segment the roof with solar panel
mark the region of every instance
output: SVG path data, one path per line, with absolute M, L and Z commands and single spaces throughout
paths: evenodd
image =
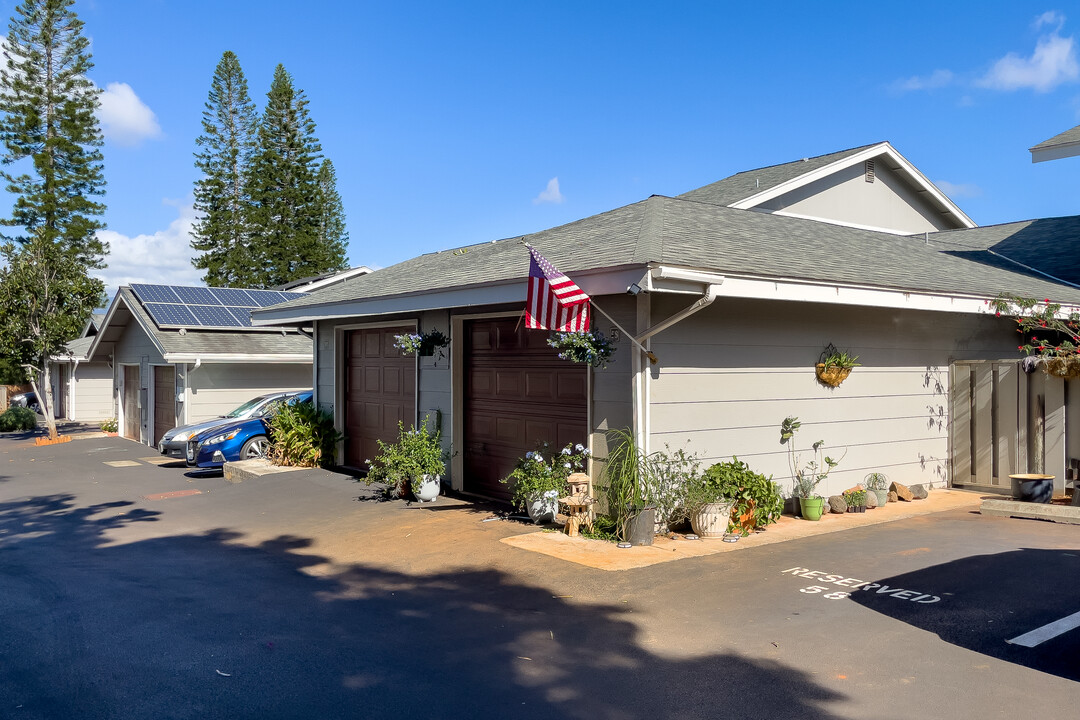
M 253 328 L 251 324 L 250 311 L 257 308 L 263 308 L 304 297 L 307 293 L 270 290 L 229 288 L 217 288 L 144 284 L 131 284 L 130 290 L 157 327 L 161 329 L 196 329 L 237 331 L 247 329 L 262 331 L 266 328 Z

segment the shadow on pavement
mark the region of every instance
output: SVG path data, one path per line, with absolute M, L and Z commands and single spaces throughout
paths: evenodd
M 1075 600 L 1080 596 L 1080 550 L 1022 549 L 1003 553 L 973 556 L 876 581 L 873 585 L 852 593 L 851 600 L 919 628 L 934 633 L 947 642 L 993 657 L 1073 680 L 1080 680 L 1080 666 L 1075 657 L 1079 630 L 1047 641 L 1034 649 L 1005 642 L 1077 612 Z M 927 595 L 919 601 L 893 595 L 905 589 L 915 591 L 916 596 Z
M 626 607 L 579 604 L 492 570 L 413 575 L 358 564 L 329 575 L 307 538 L 284 536 L 251 547 L 229 529 L 122 542 L 111 533 L 124 533 L 124 526 L 156 520 L 157 513 L 126 508 L 122 502 L 79 508 L 70 494 L 0 503 L 0 613 L 6 628 L 0 635 L 0 715 L 24 718 L 265 718 L 269 717 L 356 718 L 555 718 L 729 717 L 827 719 L 823 704 L 846 699 L 788 666 L 725 652 L 680 659 L 677 646 L 663 656 L 641 646 Z

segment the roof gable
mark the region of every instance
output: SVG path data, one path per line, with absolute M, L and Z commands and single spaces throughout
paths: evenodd
M 680 198 L 741 209 L 747 209 L 899 234 L 910 234 L 976 226 L 966 214 L 886 141 L 821 156 L 744 172 L 708 186 L 682 194 Z M 872 176 L 865 172 L 868 160 L 873 162 L 875 171 Z
M 1080 155 L 1080 124 L 1030 148 L 1033 163 L 1058 159 Z

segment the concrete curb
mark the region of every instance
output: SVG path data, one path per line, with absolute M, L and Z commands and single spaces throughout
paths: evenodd
M 1067 506 L 1009 500 L 987 499 L 982 502 L 980 509 L 981 514 L 990 516 L 1003 517 L 1011 517 L 1046 520 L 1062 523 L 1075 524 L 1080 524 L 1080 507 Z
M 239 483 L 245 480 L 253 480 L 265 475 L 282 473 L 303 470 L 308 468 L 276 466 L 264 459 L 254 459 L 234 462 L 226 462 L 223 467 L 223 475 L 225 480 L 231 483 Z

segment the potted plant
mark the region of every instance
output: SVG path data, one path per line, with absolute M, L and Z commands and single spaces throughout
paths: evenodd
M 559 351 L 559 358 L 574 362 L 585 363 L 599 369 L 605 368 L 614 352 L 614 347 L 610 340 L 596 328 L 588 331 L 574 332 L 553 332 L 546 343 Z
M 450 339 L 438 329 L 434 328 L 426 333 L 410 333 L 394 336 L 394 347 L 400 349 L 404 355 L 413 354 L 419 357 L 435 357 L 437 352 L 437 359 L 443 359 L 445 355 L 444 348 L 449 345 Z
M 607 444 L 610 449 L 602 470 L 599 486 L 606 492 L 608 508 L 616 535 L 620 540 L 634 544 L 651 545 L 656 530 L 656 510 L 647 493 L 647 488 L 654 483 L 654 469 L 650 463 L 650 458 L 640 450 L 630 430 L 613 430 L 608 433 Z
M 866 511 L 866 490 L 857 487 L 852 489 L 847 490 L 842 493 L 842 497 L 847 505 L 847 512 L 857 512 L 861 513 Z
M 380 451 L 374 460 L 367 460 L 369 470 L 365 480 L 368 484 L 379 482 L 389 485 L 396 496 L 404 496 L 406 489 L 410 490 L 419 502 L 434 501 L 439 495 L 441 475 L 445 471 L 447 454 L 441 447 L 441 432 L 437 429 L 432 433 L 427 426 L 427 416 L 420 428 L 413 427 L 407 430 L 399 420 L 399 437 L 395 443 L 389 444 L 377 439 Z
M 729 461 L 717 463 L 709 467 L 704 474 L 690 483 L 687 492 L 686 504 L 692 527 L 699 536 L 706 537 L 721 536 L 727 532 L 735 530 L 744 535 L 776 521 L 782 512 L 783 500 L 779 487 L 771 478 L 752 471 L 747 464 L 734 457 Z
M 780 443 L 788 445 L 788 460 L 793 480 L 792 495 L 797 498 L 802 518 L 810 520 L 820 520 L 824 510 L 824 499 L 817 495 L 816 488 L 840 462 L 843 458 L 835 460 L 828 456 L 823 456 L 822 449 L 825 441 L 820 440 L 812 444 L 813 455 L 811 460 L 803 462 L 795 447 L 794 436 L 802 426 L 797 417 L 789 416 L 782 421 Z
M 510 475 L 500 481 L 512 485 L 512 496 L 515 506 L 526 510 L 534 523 L 553 522 L 558 511 L 558 500 L 566 491 L 567 478 L 573 473 L 580 472 L 584 469 L 588 455 L 583 444 L 568 445 L 556 452 L 546 443 L 540 443 L 536 451 L 526 453 L 525 457 L 519 459 Z
M 820 382 L 831 387 L 838 387 L 850 374 L 852 369 L 859 366 L 858 356 L 854 356 L 846 351 L 840 351 L 834 345 L 829 344 L 820 355 L 819 360 L 815 367 L 816 374 Z
M 118 422 L 116 418 L 110 418 L 101 422 L 100 428 L 103 433 L 109 436 L 118 436 Z
M 878 507 L 882 507 L 887 503 L 889 482 L 887 477 L 884 473 L 878 472 L 871 472 L 864 477 L 864 485 L 867 491 L 875 493 Z

